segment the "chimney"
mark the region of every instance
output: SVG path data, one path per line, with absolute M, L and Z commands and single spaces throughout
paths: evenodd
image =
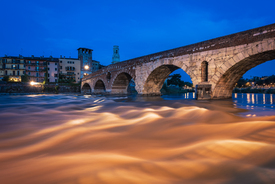
M 33 60 L 34 56 L 34 55 L 31 56 Z
M 60 59 L 62 59 L 62 55 L 60 55 Z

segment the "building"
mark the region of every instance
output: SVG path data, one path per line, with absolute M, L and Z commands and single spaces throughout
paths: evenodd
M 47 58 L 42 57 L 44 56 L 38 57 L 34 57 L 32 54 L 32 57 L 24 57 L 25 61 L 26 61 L 25 68 L 25 72 L 29 77 L 30 81 L 39 82 L 43 82 L 45 79 L 47 72 Z
M 115 45 L 114 44 L 113 49 L 112 64 L 116 64 L 114 63 L 120 62 L 119 47 L 120 46 Z
M 100 68 L 100 62 L 95 60 L 92 60 L 92 68 L 91 66 L 92 73 L 98 71 Z
M 25 64 L 26 62 L 23 56 L 19 55 L 19 57 L 9 56 L 2 57 L 0 60 L 0 77 L 2 78 L 5 76 L 9 76 L 9 79 L 16 82 L 20 82 L 21 80 L 21 76 L 25 74 Z
M 59 59 L 57 58 L 49 57 L 51 58 L 47 58 L 47 69 L 48 67 L 46 74 L 47 72 L 47 82 L 56 82 L 54 83 L 58 82 L 59 76 Z
M 30 81 L 39 82 L 44 82 L 42 81 L 51 82 L 80 82 L 84 75 L 88 75 L 98 70 L 105 66 L 101 65 L 99 61 L 92 60 L 92 49 L 82 48 L 78 48 L 78 58 L 67 58 L 60 56 L 60 58 L 54 58 L 51 56 L 47 58 L 43 56 L 39 57 L 34 57 L 34 54 L 30 57 L 24 57 L 20 55 L 17 57 L 11 56 L 7 56 L 0 58 L 0 79 L 8 75 L 10 80 L 21 82 L 21 76 L 25 74 L 29 76 Z
M 65 55 L 62 59 L 62 56 L 60 56 L 59 61 L 59 75 L 62 82 L 70 81 L 72 82 L 76 82 L 76 83 L 80 82 L 81 78 L 81 62 L 79 59 L 71 58 L 65 58 Z

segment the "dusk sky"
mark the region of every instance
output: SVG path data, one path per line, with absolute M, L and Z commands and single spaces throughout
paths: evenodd
M 31 56 L 31 55 L 47 57 L 51 55 L 55 57 L 63 56 L 77 58 L 77 48 L 81 47 L 85 47 L 93 49 L 93 59 L 99 61 L 104 65 L 110 65 L 112 58 L 112 49 L 113 45 L 119 45 L 121 61 L 153 53 L 178 47 L 258 27 L 270 24 L 275 23 L 275 15 L 274 10 L 275 4 L 275 0 L 255 1 L 243 1 L 239 0 L 223 1 L 209 1 L 198 0 L 194 1 L 174 0 L 169 1 L 155 0 L 124 1 L 120 0 L 104 0 L 100 1 L 88 0 L 77 1 L 69 0 L 65 1 L 53 0 L 42 1 L 36 0 L 1 0 L 0 57 L 6 55 L 18 56 L 20 53 L 24 56 Z M 244 77 L 249 77 L 255 75 L 274 75 L 275 61 L 271 61 L 248 72 Z

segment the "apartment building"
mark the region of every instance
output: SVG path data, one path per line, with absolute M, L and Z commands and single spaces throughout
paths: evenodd
M 1 58 L 0 59 L 0 77 L 9 76 L 10 80 L 17 82 L 20 82 L 21 80 L 21 76 L 25 74 L 25 58 L 23 58 L 20 54 L 19 57 L 9 56 L 5 56 Z
M 58 82 L 59 76 L 59 60 L 60 59 L 51 57 L 47 59 L 47 69 L 48 67 L 46 74 L 47 72 L 47 82 Z
M 79 59 L 73 58 L 67 58 L 60 56 L 59 63 L 59 75 L 60 75 L 62 79 L 69 81 L 76 82 L 76 83 L 80 82 L 81 78 L 81 61 Z
M 41 57 L 34 57 L 32 54 L 32 57 L 24 57 L 26 62 L 25 67 L 26 72 L 25 72 L 29 77 L 30 81 L 39 82 L 43 82 L 45 80 L 47 68 L 47 58 Z

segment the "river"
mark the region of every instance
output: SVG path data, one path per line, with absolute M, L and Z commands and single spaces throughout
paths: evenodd
M 207 184 L 266 183 L 275 184 L 275 95 L 265 94 L 233 94 L 232 99 L 224 100 L 209 100 L 195 101 L 193 93 L 176 96 L 167 96 L 146 98 L 142 97 L 111 97 L 67 95 L 0 95 L 0 184 L 46 184 L 53 183 L 80 184 L 119 183 L 174 184 L 185 183 L 191 184 L 200 183 Z

